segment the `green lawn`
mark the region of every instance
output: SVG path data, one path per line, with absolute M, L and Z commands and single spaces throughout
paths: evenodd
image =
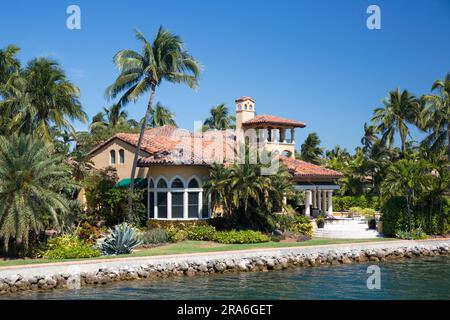
M 121 255 L 120 258 L 165 255 L 204 252 L 217 252 L 224 251 L 253 249 L 264 248 L 272 248 L 295 247 L 322 245 L 336 244 L 372 242 L 395 240 L 387 238 L 371 239 L 335 239 L 315 238 L 307 241 L 288 243 L 272 242 L 252 244 L 221 244 L 213 242 L 199 241 L 186 241 L 178 243 L 169 244 L 154 248 L 140 250 L 128 255 Z M 85 259 L 51 260 L 45 259 L 26 259 L 4 260 L 0 260 L 0 267 L 19 265 L 60 262 L 87 260 L 107 259 L 116 258 L 118 256 L 105 256 L 97 258 Z

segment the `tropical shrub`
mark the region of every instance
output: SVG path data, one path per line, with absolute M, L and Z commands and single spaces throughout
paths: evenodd
M 214 239 L 215 242 L 226 244 L 237 244 L 258 243 L 266 242 L 270 241 L 270 237 L 262 233 L 257 231 L 247 230 L 236 231 L 235 229 L 231 231 L 224 231 L 216 232 Z
M 271 232 L 275 229 L 279 229 L 283 231 L 287 231 L 288 230 L 293 232 L 295 231 L 290 230 L 292 226 L 297 225 L 310 225 L 310 219 L 307 217 L 302 215 L 296 214 L 273 214 L 269 216 L 269 220 L 271 227 Z
M 134 248 L 141 244 L 139 237 L 137 232 L 132 226 L 125 222 L 119 225 L 116 225 L 113 230 L 110 231 L 105 240 L 100 243 L 100 249 L 103 255 L 116 255 L 127 254 L 131 253 Z
M 409 232 L 410 231 L 405 231 L 401 230 L 397 231 L 396 236 L 401 239 L 411 240 L 409 239 L 416 240 L 422 240 L 427 238 L 427 235 L 421 228 L 411 229 L 411 236 Z
M 85 221 L 83 221 L 75 231 L 75 234 L 81 239 L 90 242 L 95 243 L 97 239 L 101 238 L 103 234 L 107 231 L 103 229 L 90 224 L 89 222 Z
M 349 211 L 351 207 L 370 208 L 376 210 L 380 210 L 380 204 L 378 196 L 363 195 L 357 196 L 339 196 L 335 195 L 337 196 L 333 196 L 333 207 L 335 211 Z
M 110 167 L 104 169 L 95 171 L 95 173 L 84 179 L 83 184 L 85 188 L 86 199 L 90 215 L 97 221 L 103 221 L 108 226 L 113 226 L 122 222 L 126 221 L 135 225 L 144 225 L 147 220 L 147 212 L 143 201 L 144 193 L 140 190 L 136 189 L 132 191 L 127 188 L 116 187 L 118 180 L 117 172 L 114 168 Z M 133 208 L 129 209 L 129 200 L 131 196 Z
M 398 231 L 402 230 L 406 230 L 408 227 L 408 221 L 406 205 L 406 200 L 402 197 L 393 197 L 385 201 L 381 210 L 382 212 L 383 230 L 383 234 L 388 237 L 395 236 Z
M 179 242 L 184 241 L 188 239 L 188 233 L 185 229 L 181 229 L 174 227 L 169 227 L 167 230 L 168 238 L 169 236 L 169 241 L 174 242 Z
M 74 235 L 66 235 L 48 240 L 48 249 L 43 253 L 43 257 L 47 259 L 66 259 L 85 258 L 89 258 L 96 257 L 100 256 L 100 252 L 98 249 L 94 249 L 92 245 Z
M 213 241 L 216 233 L 216 229 L 212 226 L 192 226 L 187 229 L 187 235 L 189 240 L 202 241 Z
M 148 230 L 141 233 L 140 237 L 142 244 L 146 245 L 149 244 L 156 244 L 165 243 L 169 241 L 169 236 L 168 232 L 164 229 L 159 228 L 155 228 L 155 229 Z
M 308 237 L 311 238 L 313 234 L 313 227 L 310 221 L 309 221 L 306 223 L 297 222 L 291 225 L 288 230 L 293 233 L 303 235 Z
M 184 229 L 182 230 L 195 226 L 209 226 L 208 221 L 204 220 L 191 220 L 187 221 L 165 220 L 157 220 L 151 219 L 153 220 L 148 220 L 146 224 L 148 229 L 171 229 L 169 228 Z

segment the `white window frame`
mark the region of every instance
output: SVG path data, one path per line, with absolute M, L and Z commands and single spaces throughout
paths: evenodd
M 168 180 L 165 176 L 160 176 L 155 179 L 152 177 L 148 177 L 147 200 L 148 206 L 147 215 L 148 219 L 157 220 L 185 221 L 206 220 L 211 218 L 211 205 L 210 196 L 208 199 L 208 217 L 204 218 L 202 215 L 203 209 L 203 193 L 204 191 L 202 181 L 198 176 L 192 176 L 185 180 L 177 175 Z M 172 193 L 174 192 L 183 193 L 183 218 L 172 218 Z M 189 218 L 188 211 L 189 207 L 188 202 L 188 194 L 191 193 L 199 193 L 198 202 L 198 217 L 194 218 Z M 167 192 L 167 218 L 159 218 L 158 213 L 157 196 L 158 192 Z M 171 188 L 172 183 L 175 179 L 179 179 L 183 182 L 184 188 Z M 150 197 L 154 196 L 154 218 L 150 218 Z M 192 179 L 196 180 L 200 187 L 198 188 L 188 188 L 189 183 Z M 162 179 L 167 183 L 167 188 L 158 188 L 157 184 Z M 154 188 L 150 188 L 150 181 L 153 180 Z

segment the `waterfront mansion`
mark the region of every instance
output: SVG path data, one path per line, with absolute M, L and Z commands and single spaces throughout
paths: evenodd
M 249 97 L 236 99 L 236 130 L 216 130 L 191 132 L 170 126 L 164 126 L 146 130 L 141 147 L 135 183 L 136 187 L 144 189 L 147 195 L 146 202 L 149 219 L 189 220 L 210 218 L 215 212 L 211 212 L 211 200 L 206 196 L 202 186 L 213 163 L 229 164 L 236 160 L 237 149 L 244 149 L 238 147 L 246 144 L 257 145 L 257 150 L 276 156 L 274 158 L 284 163 L 292 176 L 292 182 L 297 190 L 305 190 L 305 205 L 304 214 L 308 216 L 321 211 L 331 214 L 333 191 L 338 189 L 337 180 L 342 177 L 341 173 L 316 165 L 295 159 L 295 129 L 305 127 L 305 123 L 271 115 L 255 115 L 255 101 Z M 90 151 L 91 159 L 96 169 L 111 167 L 115 168 L 120 180 L 118 185 L 129 186 L 132 164 L 139 134 L 119 133 Z

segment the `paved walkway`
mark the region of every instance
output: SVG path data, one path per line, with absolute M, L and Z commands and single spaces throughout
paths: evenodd
M 138 257 L 87 260 L 40 264 L 0 267 L 0 277 L 7 277 L 19 274 L 25 277 L 30 277 L 38 275 L 52 275 L 62 273 L 95 272 L 101 268 L 119 268 L 137 266 L 144 264 L 151 264 L 155 265 L 164 263 L 197 262 L 207 262 L 212 260 L 227 259 L 241 259 L 258 257 L 263 256 L 276 256 L 288 254 L 313 253 L 320 253 L 332 250 L 339 251 L 346 251 L 354 249 L 375 249 L 409 247 L 413 247 L 419 245 L 429 245 L 450 244 L 450 239 L 439 239 L 433 240 L 409 241 L 403 240 L 357 243 L 325 245 L 293 247 L 277 248 L 269 248 L 231 251 L 200 253 L 194 253 L 170 255 Z

